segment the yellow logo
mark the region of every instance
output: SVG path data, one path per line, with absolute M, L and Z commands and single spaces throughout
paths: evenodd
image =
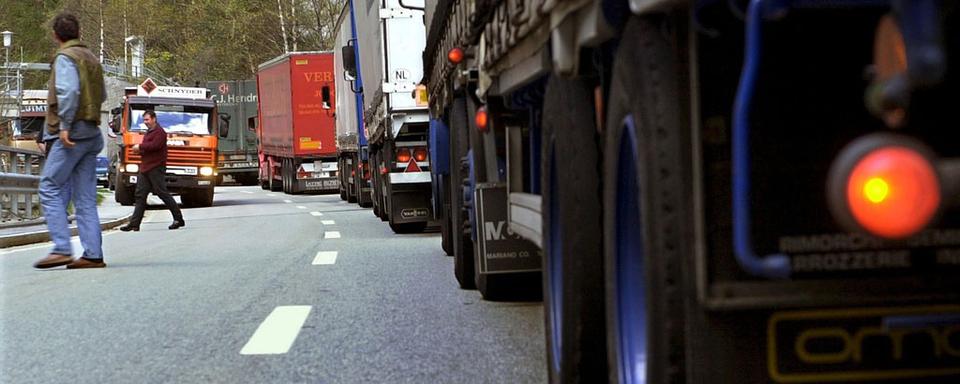
M 852 382 L 858 381 L 936 377 L 960 375 L 960 324 L 953 323 L 928 325 L 915 327 L 890 327 L 887 320 L 901 318 L 952 318 L 960 313 L 960 306 L 946 305 L 941 306 L 902 308 L 870 308 L 812 311 L 779 312 L 769 318 L 767 339 L 768 371 L 773 380 L 780 383 Z

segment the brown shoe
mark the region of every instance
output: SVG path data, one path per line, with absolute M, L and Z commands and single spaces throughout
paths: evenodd
M 80 257 L 65 267 L 68 269 L 75 269 L 98 268 L 103 268 L 107 265 L 101 260 L 91 260 Z
M 34 264 L 34 268 L 42 269 L 46 269 L 65 265 L 69 264 L 73 261 L 72 256 L 52 253 L 46 257 L 38 261 Z

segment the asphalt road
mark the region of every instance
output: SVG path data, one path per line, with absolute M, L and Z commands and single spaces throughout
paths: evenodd
M 352 383 L 356 382 L 473 383 L 538 383 L 546 381 L 542 308 L 541 303 L 497 303 L 482 301 L 476 291 L 459 291 L 453 276 L 452 259 L 442 254 L 439 233 L 396 235 L 367 209 L 341 201 L 338 195 L 296 196 L 265 192 L 257 187 L 218 187 L 213 208 L 185 209 L 186 227 L 175 231 L 166 230 L 172 216 L 158 206 L 150 211 L 139 233 L 105 232 L 104 241 L 107 268 L 94 270 L 34 270 L 30 265 L 49 251 L 49 244 L 0 250 L 0 383 Z

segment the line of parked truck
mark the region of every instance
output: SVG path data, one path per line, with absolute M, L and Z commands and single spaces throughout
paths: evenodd
M 341 198 L 369 206 L 397 232 L 421 230 L 429 221 L 440 224 L 444 251 L 455 258 L 453 276 L 463 289 L 476 288 L 484 298 L 495 300 L 543 295 L 547 370 L 551 382 L 708 383 L 889 382 L 955 382 L 960 379 L 960 257 L 957 130 L 947 129 L 958 119 L 950 107 L 959 89 L 956 79 L 959 5 L 941 1 L 621 0 L 552 1 L 548 0 L 347 0 L 337 24 L 334 81 Z
M 249 89 L 253 85 L 232 83 L 211 99 L 211 91 L 176 90 L 177 96 L 149 96 L 149 86 L 133 90 L 117 113 L 116 127 L 126 147 L 138 142 L 138 113 L 148 106 L 169 116 L 172 176 L 191 203 L 209 206 L 218 176 L 237 169 L 238 180 L 254 177 L 263 188 L 290 193 L 335 190 L 344 200 L 367 207 L 399 233 L 421 231 L 432 221 L 441 227 L 443 250 L 454 258 L 452 275 L 463 289 L 475 288 L 488 300 L 543 296 L 547 371 L 551 382 L 706 383 L 894 382 L 943 383 L 960 381 L 960 175 L 957 121 L 952 107 L 959 89 L 957 78 L 960 5 L 941 1 L 623 0 L 552 1 L 548 0 L 347 0 L 337 22 L 334 52 L 291 52 L 261 65 L 257 77 L 257 112 L 225 113 L 230 87 Z M 137 154 L 121 150 L 117 196 L 135 180 Z M 255 135 L 236 140 L 238 152 L 217 146 L 239 131 Z

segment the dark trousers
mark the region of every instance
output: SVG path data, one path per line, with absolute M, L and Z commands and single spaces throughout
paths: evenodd
M 152 193 L 160 198 L 171 212 L 175 221 L 183 222 L 183 216 L 176 202 L 166 188 L 165 175 L 165 167 L 161 166 L 150 170 L 145 173 L 141 172 L 138 177 L 135 195 L 136 197 L 136 203 L 135 210 L 130 222 L 130 226 L 139 227 L 146 208 L 146 202 L 148 194 Z

